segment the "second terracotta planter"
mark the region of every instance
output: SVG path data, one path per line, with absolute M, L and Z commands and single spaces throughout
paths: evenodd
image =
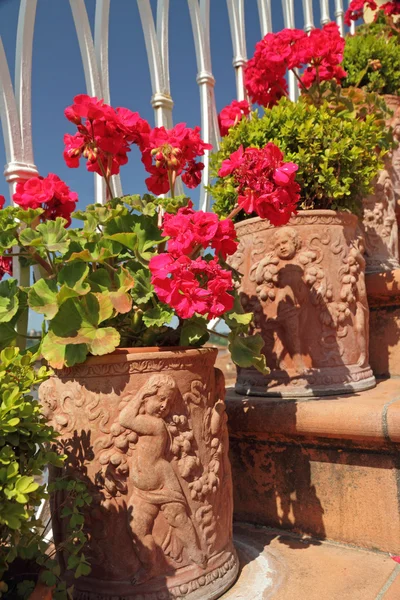
M 368 361 L 368 335 L 369 313 L 365 285 L 365 261 L 363 257 L 363 242 L 358 233 L 358 219 L 354 215 L 325 210 L 299 212 L 285 227 L 274 228 L 266 219 L 254 218 L 236 224 L 240 244 L 231 264 L 244 275 L 240 289 L 241 302 L 245 310 L 254 312 L 255 328 L 264 338 L 264 351 L 271 373 L 266 377 L 253 369 L 239 368 L 236 389 L 239 394 L 291 397 L 340 394 L 371 388 L 376 383 Z

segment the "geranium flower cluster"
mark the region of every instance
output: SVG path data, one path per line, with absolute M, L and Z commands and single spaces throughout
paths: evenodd
M 179 209 L 176 215 L 170 214 L 165 214 L 163 220 L 162 231 L 162 235 L 170 238 L 168 242 L 168 251 L 174 255 L 179 256 L 182 254 L 190 255 L 197 249 L 201 247 L 205 249 L 210 246 L 213 249 L 225 260 L 228 255 L 233 255 L 237 248 L 236 234 L 233 222 L 229 219 L 219 220 L 217 214 L 200 211 L 194 211 L 192 202 L 189 202 L 188 206 Z
M 378 10 L 383 10 L 386 15 L 389 16 L 400 15 L 400 1 L 390 1 L 378 6 L 375 0 L 352 0 L 346 12 L 344 21 L 346 25 L 351 26 L 351 21 L 355 21 L 363 17 L 365 7 L 373 11 Z
M 228 134 L 230 128 L 235 126 L 243 117 L 250 114 L 250 108 L 249 103 L 245 100 L 241 101 L 233 100 L 231 103 L 222 109 L 218 116 L 218 118 L 220 133 L 222 137 Z
M 289 220 L 291 215 L 296 213 L 296 205 L 299 200 L 300 187 L 295 180 L 296 173 L 298 166 L 291 162 L 284 162 L 282 152 L 274 143 L 270 142 L 262 149 L 249 147 L 244 150 L 242 145 L 237 151 L 232 153 L 229 159 L 224 160 L 218 173 L 220 177 L 231 175 L 237 185 L 238 199 L 238 206 L 249 214 L 255 213 L 262 218 L 267 218 L 274 226 L 285 225 Z
M 231 272 L 222 268 L 217 257 L 207 260 L 202 257 L 192 258 L 200 248 L 212 248 L 223 257 L 234 253 L 237 247 L 233 222 L 229 219 L 220 221 L 214 213 L 194 212 L 191 204 L 187 207 L 181 208 L 176 215 L 165 214 L 163 221 L 162 234 L 169 237 L 167 252 L 155 256 L 151 259 L 149 267 L 152 274 L 152 282 L 159 299 L 175 309 L 177 315 L 184 319 L 189 318 L 196 314 L 203 315 L 210 319 L 220 316 L 233 308 L 233 282 Z
M 75 135 L 64 134 L 64 158 L 68 167 L 77 168 L 82 157 L 87 160 L 86 166 L 88 171 L 95 172 L 104 177 L 108 177 L 119 173 L 121 165 L 127 164 L 127 154 L 132 143 L 137 143 L 140 149 L 144 149 L 150 132 L 150 125 L 137 113 L 121 107 L 115 109 L 95 97 L 82 94 L 74 97 L 74 103 L 65 109 L 65 117 L 77 126 L 78 131 Z
M 157 127 L 151 130 L 149 135 L 146 139 L 146 145 L 142 150 L 142 161 L 146 170 L 151 176 L 146 179 L 146 184 L 150 192 L 158 195 L 173 190 L 176 177 L 181 175 L 184 183 L 190 188 L 194 188 L 198 186 L 201 180 L 201 173 L 204 168 L 204 163 L 195 161 L 197 157 L 204 155 L 205 150 L 211 149 L 212 145 L 203 142 L 200 136 L 200 128 L 196 127 L 192 129 L 186 127 L 186 123 L 180 123 L 168 131 L 165 127 Z
M 95 97 L 80 95 L 74 97 L 74 103 L 65 110 L 65 116 L 77 126 L 78 131 L 75 135 L 65 134 L 64 139 L 65 148 L 64 157 L 67 165 L 72 168 L 78 167 L 81 157 L 85 158 L 88 171 L 96 172 L 107 180 L 113 175 L 118 174 L 121 166 L 127 163 L 131 144 L 137 144 L 142 154 L 142 161 L 146 170 L 151 175 L 145 181 L 150 192 L 158 195 L 173 190 L 176 178 L 180 174 L 184 183 L 191 189 L 199 185 L 204 164 L 195 160 L 213 146 L 202 141 L 199 126 L 193 129 L 187 128 L 185 123 L 181 123 L 169 130 L 164 127 L 151 128 L 147 121 L 141 118 L 139 114 L 122 107 L 114 108 Z
M 284 29 L 278 33 L 269 33 L 257 44 L 254 56 L 248 61 L 245 72 L 245 83 L 247 91 L 252 101 L 267 107 L 271 107 L 283 96 L 287 95 L 288 91 L 285 76 L 288 70 L 306 68 L 299 85 L 309 88 L 318 77 L 320 81 L 334 79 L 339 82 L 347 74 L 340 65 L 343 58 L 344 40 L 340 35 L 338 26 L 333 22 L 326 25 L 321 29 L 313 29 L 308 36 L 303 30 L 295 29 Z
M 46 177 L 37 176 L 17 183 L 16 190 L 13 196 L 13 201 L 24 209 L 35 208 L 43 208 L 44 212 L 41 216 L 41 220 L 54 220 L 58 217 L 66 218 L 68 226 L 71 221 L 71 214 L 75 209 L 78 198 L 77 194 L 71 191 L 67 184 L 60 179 L 57 175 L 51 173 Z

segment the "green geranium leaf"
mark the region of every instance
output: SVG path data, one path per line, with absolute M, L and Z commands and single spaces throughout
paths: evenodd
M 18 209 L 16 213 L 16 218 L 27 225 L 31 225 L 44 211 L 44 209 L 40 208 L 35 209 L 31 208 L 29 208 L 25 210 L 21 209 Z
M 242 314 L 234 312 L 230 312 L 224 315 L 224 319 L 227 325 L 232 329 L 242 326 L 248 326 L 251 322 L 253 317 L 253 313 L 242 313 Z
M 118 346 L 120 342 L 120 335 L 114 327 L 110 327 L 96 329 L 93 333 L 92 341 L 88 344 L 90 352 L 95 355 L 101 355 L 108 354 L 114 351 Z
M 85 262 L 103 263 L 114 257 L 118 256 L 122 250 L 122 246 L 114 240 L 101 238 L 98 242 L 91 242 L 86 244 L 84 249 L 74 252 L 73 251 L 67 260 L 69 262 L 79 260 Z
M 185 346 L 200 346 L 207 342 L 209 336 L 209 332 L 207 328 L 207 322 L 205 318 L 198 316 L 193 316 L 192 318 L 185 320 L 182 328 L 180 340 L 180 345 Z
M 46 319 L 52 319 L 57 313 L 59 309 L 57 298 L 58 290 L 58 286 L 54 280 L 39 279 L 30 289 L 28 293 L 28 302 L 30 307 L 36 312 L 40 314 L 43 314 Z
M 60 369 L 66 366 L 73 366 L 84 361 L 89 351 L 87 344 L 83 343 L 72 344 L 70 343 L 65 343 L 65 338 L 60 338 L 51 331 L 49 331 L 47 335 L 44 337 L 41 348 L 43 357 L 47 360 L 50 366 L 56 369 Z
M 151 282 L 151 275 L 149 270 L 139 269 L 134 276 L 134 285 L 132 291 L 132 295 L 133 299 L 138 305 L 145 304 L 150 301 L 154 294 L 154 290 L 153 286 Z
M 17 237 L 17 226 L 13 225 L 10 227 L 5 227 L 0 233 L 0 254 L 4 254 L 5 250 L 9 249 L 18 244 Z
M 262 338 L 259 334 L 244 337 L 235 332 L 231 332 L 229 335 L 229 349 L 234 363 L 243 368 L 255 367 L 259 371 L 264 374 L 268 374 L 269 370 L 266 365 L 265 356 L 261 354 L 264 343 Z
M 11 279 L 4 280 L 0 282 L 0 323 L 10 322 L 14 316 L 17 312 L 19 307 L 18 290 L 18 285 L 15 279 L 9 278 Z
M 35 230 L 30 228 L 25 228 L 27 229 L 22 230 L 19 235 L 19 239 L 20 243 L 24 246 L 39 247 L 43 245 L 43 240 L 42 236 L 39 232 Z
M 119 243 L 124 246 L 133 251 L 135 251 L 138 245 L 137 234 L 130 232 L 123 232 L 121 233 L 117 233 L 110 235 L 105 235 L 105 239 L 109 239 Z
M 148 216 L 140 215 L 135 217 L 134 230 L 138 238 L 138 243 L 139 253 L 147 259 L 152 256 L 147 251 L 166 240 L 161 236 L 161 232 L 157 224 L 157 215 L 151 218 Z
M 36 230 L 42 237 L 44 247 L 50 252 L 56 252 L 64 255 L 68 250 L 69 244 L 68 233 L 65 228 L 67 221 L 61 217 L 57 217 L 54 221 L 50 220 L 40 224 L 37 226 Z
M 144 324 L 148 327 L 153 326 L 162 326 L 170 323 L 174 315 L 174 310 L 166 305 L 160 304 L 155 307 L 146 311 L 143 315 L 143 320 Z
M 134 285 L 134 278 L 127 270 L 122 267 L 111 278 L 110 273 L 105 269 L 101 268 L 96 270 L 90 277 L 90 281 L 93 291 L 105 292 L 109 291 L 108 295 L 115 310 L 120 314 L 124 314 L 130 311 L 132 307 L 132 297 L 127 293 Z
M 85 281 L 89 274 L 89 267 L 86 263 L 74 262 L 66 265 L 61 269 L 58 275 L 58 280 L 59 284 L 74 291 L 78 295 L 85 295 L 90 291 L 90 287 L 89 283 Z

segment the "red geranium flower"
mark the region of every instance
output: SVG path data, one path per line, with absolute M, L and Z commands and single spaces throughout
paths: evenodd
M 68 226 L 71 221 L 71 214 L 75 209 L 78 198 L 77 194 L 71 191 L 69 187 L 56 175 L 51 173 L 46 177 L 33 177 L 25 181 L 18 182 L 13 198 L 14 202 L 25 209 L 31 208 L 35 209 L 40 207 L 44 209 L 44 213 L 40 216 L 42 220 L 54 220 L 58 217 L 64 217 L 67 221 Z
M 269 219 L 273 225 L 282 225 L 288 222 L 290 216 L 296 212 L 296 205 L 299 199 L 300 186 L 295 182 L 295 178 L 298 166 L 291 162 L 284 162 L 282 153 L 274 143 L 270 142 L 262 149 L 249 147 L 244 150 L 242 146 L 227 159 L 222 164 L 218 174 L 221 178 L 231 174 L 237 186 L 238 198 L 238 205 L 248 214 L 257 213 L 260 217 Z
M 228 105 L 222 109 L 218 117 L 219 125 L 221 136 L 227 135 L 230 128 L 234 126 L 245 116 L 250 115 L 250 108 L 249 104 L 246 100 L 240 101 L 234 100 Z
M 152 257 L 149 267 L 152 274 L 152 282 L 159 299 L 174 308 L 178 316 L 184 319 L 191 318 L 194 314 L 205 315 L 209 319 L 219 316 L 232 309 L 234 300 L 229 291 L 233 291 L 233 282 L 231 273 L 220 266 L 216 258 L 207 261 L 200 257 L 195 260 L 183 255 L 176 259 L 169 252 Z
M 346 25 L 350 26 L 352 21 L 358 20 L 363 17 L 364 10 L 364 6 L 368 7 L 372 10 L 376 10 L 378 8 L 375 0 L 352 0 L 350 3 L 345 15 L 344 21 Z
M 146 184 L 150 192 L 158 195 L 167 192 L 173 186 L 177 176 L 182 175 L 182 179 L 187 186 L 191 188 L 197 187 L 201 180 L 201 171 L 204 167 L 203 163 L 195 161 L 197 157 L 204 155 L 205 150 L 212 149 L 211 145 L 201 141 L 199 126 L 193 129 L 187 128 L 185 123 L 180 123 L 169 130 L 162 127 L 152 129 L 146 141 L 146 146 L 142 152 L 142 161 L 147 171 L 152 176 L 146 179 Z
M 287 95 L 288 91 L 285 76 L 288 69 L 303 68 L 310 64 L 302 79 L 304 86 L 309 87 L 317 77 L 317 69 L 320 80 L 336 79 L 338 81 L 346 75 L 339 65 L 343 58 L 344 41 L 335 23 L 329 23 L 321 29 L 313 29 L 308 36 L 303 30 L 293 29 L 285 29 L 278 33 L 268 33 L 261 41 L 257 43 L 254 56 L 248 61 L 245 72 L 245 81 L 246 89 L 252 101 L 267 107 L 271 107 L 283 96 Z
M 108 177 L 119 173 L 121 166 L 128 162 L 127 154 L 130 150 L 130 144 L 136 143 L 142 151 L 147 145 L 150 126 L 139 114 L 122 107 L 115 109 L 95 97 L 92 98 L 84 94 L 75 96 L 73 104 L 65 109 L 65 115 L 69 120 L 77 125 L 78 132 L 74 135 L 66 134 L 64 138 L 65 149 L 63 154 L 67 165 L 71 168 L 77 168 L 81 157 L 87 158 L 87 171 L 95 172 L 102 176 Z
M 168 214 L 164 215 L 162 227 L 162 234 L 169 237 L 168 246 L 168 252 L 176 258 L 182 255 L 189 255 L 196 249 L 200 247 L 205 249 L 209 247 L 217 251 L 224 259 L 229 255 L 235 252 L 237 244 L 235 239 L 236 235 L 233 223 L 230 219 L 220 221 L 215 213 L 211 213 L 200 211 L 194 211 L 190 202 L 188 206 L 179 209 L 176 215 Z
M 4 276 L 6 274 L 12 276 L 13 273 L 12 268 L 12 257 L 2 256 L 0 256 L 0 281 Z

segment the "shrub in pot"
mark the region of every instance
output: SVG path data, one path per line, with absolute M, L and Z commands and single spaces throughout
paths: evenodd
M 344 393 L 349 390 L 365 389 L 375 384 L 368 362 L 368 309 L 364 281 L 365 260 L 357 216 L 362 213 L 362 200 L 371 190 L 372 182 L 382 164 L 382 158 L 388 147 L 388 139 L 382 122 L 375 113 L 364 110 L 361 118 L 355 118 L 356 111 L 349 98 L 344 98 L 339 88 L 321 80 L 344 77 L 339 65 L 343 44 L 338 42 L 334 28 L 328 25 L 321 33 L 315 32 L 307 55 L 304 48 L 308 43 L 302 32 L 285 30 L 279 34 L 268 34 L 257 48 L 247 68 L 247 87 L 252 99 L 269 106 L 261 117 L 253 113 L 250 120 L 239 114 L 223 139 L 220 150 L 212 158 L 212 169 L 216 179 L 210 189 L 215 200 L 214 210 L 221 216 L 230 214 L 235 216 L 240 245 L 232 261 L 233 266 L 245 276 L 240 287 L 242 304 L 255 313 L 255 330 L 263 334 L 264 352 L 271 370 L 269 375 L 259 375 L 250 368 L 239 368 L 236 389 L 240 393 L 289 396 Z M 285 173 L 276 174 L 274 163 L 251 161 L 253 148 L 264 149 L 272 143 L 279 147 L 286 161 L 295 166 L 285 167 L 287 186 L 294 177 L 299 187 L 299 201 L 293 196 L 293 187 L 282 192 L 277 188 L 285 183 Z M 301 66 L 305 55 L 311 64 L 301 77 L 302 95 L 296 104 L 284 97 L 277 102 L 276 98 L 286 93 L 277 64 L 284 70 Z M 332 58 L 331 66 L 321 56 L 325 51 Z M 273 225 L 287 225 L 282 228 L 276 231 Z
M 103 175 L 110 200 L 104 205 L 92 205 L 72 216 L 84 224 L 79 228 L 67 227 L 78 197 L 54 175 L 19 183 L 13 200 L 25 209 L 10 206 L 1 211 L 3 261 L 11 259 L 9 249 L 19 247 L 18 254 L 43 276 L 24 289 L 11 278 L 0 282 L 0 297 L 9 311 L 1 326 L 6 337 L 13 338 L 15 321 L 26 306 L 45 317 L 39 351 L 56 372 L 39 390 L 44 413 L 59 434 L 58 445 L 67 458 L 62 472 L 87 485 L 93 501 L 80 522 L 90 538 L 83 551 L 93 571 L 75 584 L 74 598 L 162 598 L 167 594 L 187 598 L 216 597 L 234 582 L 239 565 L 232 544 L 232 495 L 222 373 L 214 368 L 217 349 L 204 346 L 208 338 L 208 321 L 219 316 L 230 326 L 229 345 L 234 362 L 266 371 L 260 336 L 246 334 L 253 315 L 244 313 L 235 297 L 234 274 L 225 259 L 237 249 L 236 235 L 232 220 L 220 220 L 214 213 L 195 212 L 188 198 L 173 196 L 178 174 L 190 188 L 198 185 L 203 164 L 195 161 L 209 147 L 201 141 L 198 128 L 191 130 L 180 124 L 169 130 L 151 127 L 135 113 L 122 108 L 116 110 L 95 98 L 77 96 L 65 115 L 79 128 L 75 135 L 65 135 L 65 161 L 74 168 L 82 157 L 87 159 L 87 169 Z M 145 183 L 155 195 L 171 191 L 171 198 L 150 195 L 113 198 L 112 177 L 126 161 L 130 144 L 137 143 L 149 176 Z M 66 538 L 65 527 L 60 515 L 69 510 L 64 489 L 57 490 L 53 503 L 53 532 L 57 544 Z M 69 584 L 74 561 L 59 552 L 61 570 Z
M 378 271 L 399 268 L 398 227 L 396 217 L 398 200 L 400 192 L 400 173 L 399 164 L 400 152 L 398 147 L 400 122 L 399 84 L 400 80 L 400 58 L 399 29 L 393 17 L 398 11 L 398 4 L 394 2 L 387 2 L 380 9 L 375 3 L 358 2 L 357 6 L 351 3 L 346 14 L 346 20 L 349 25 L 352 19 L 357 19 L 363 16 L 364 6 L 376 10 L 373 20 L 358 27 L 353 35 L 347 35 L 344 53 L 343 66 L 348 75 L 342 82 L 343 88 L 356 87 L 368 93 L 379 94 L 392 112 L 385 117 L 388 128 L 392 128 L 395 140 L 397 144 L 385 161 L 385 167 L 377 177 L 374 191 L 364 201 L 364 222 L 366 241 L 367 271 Z

